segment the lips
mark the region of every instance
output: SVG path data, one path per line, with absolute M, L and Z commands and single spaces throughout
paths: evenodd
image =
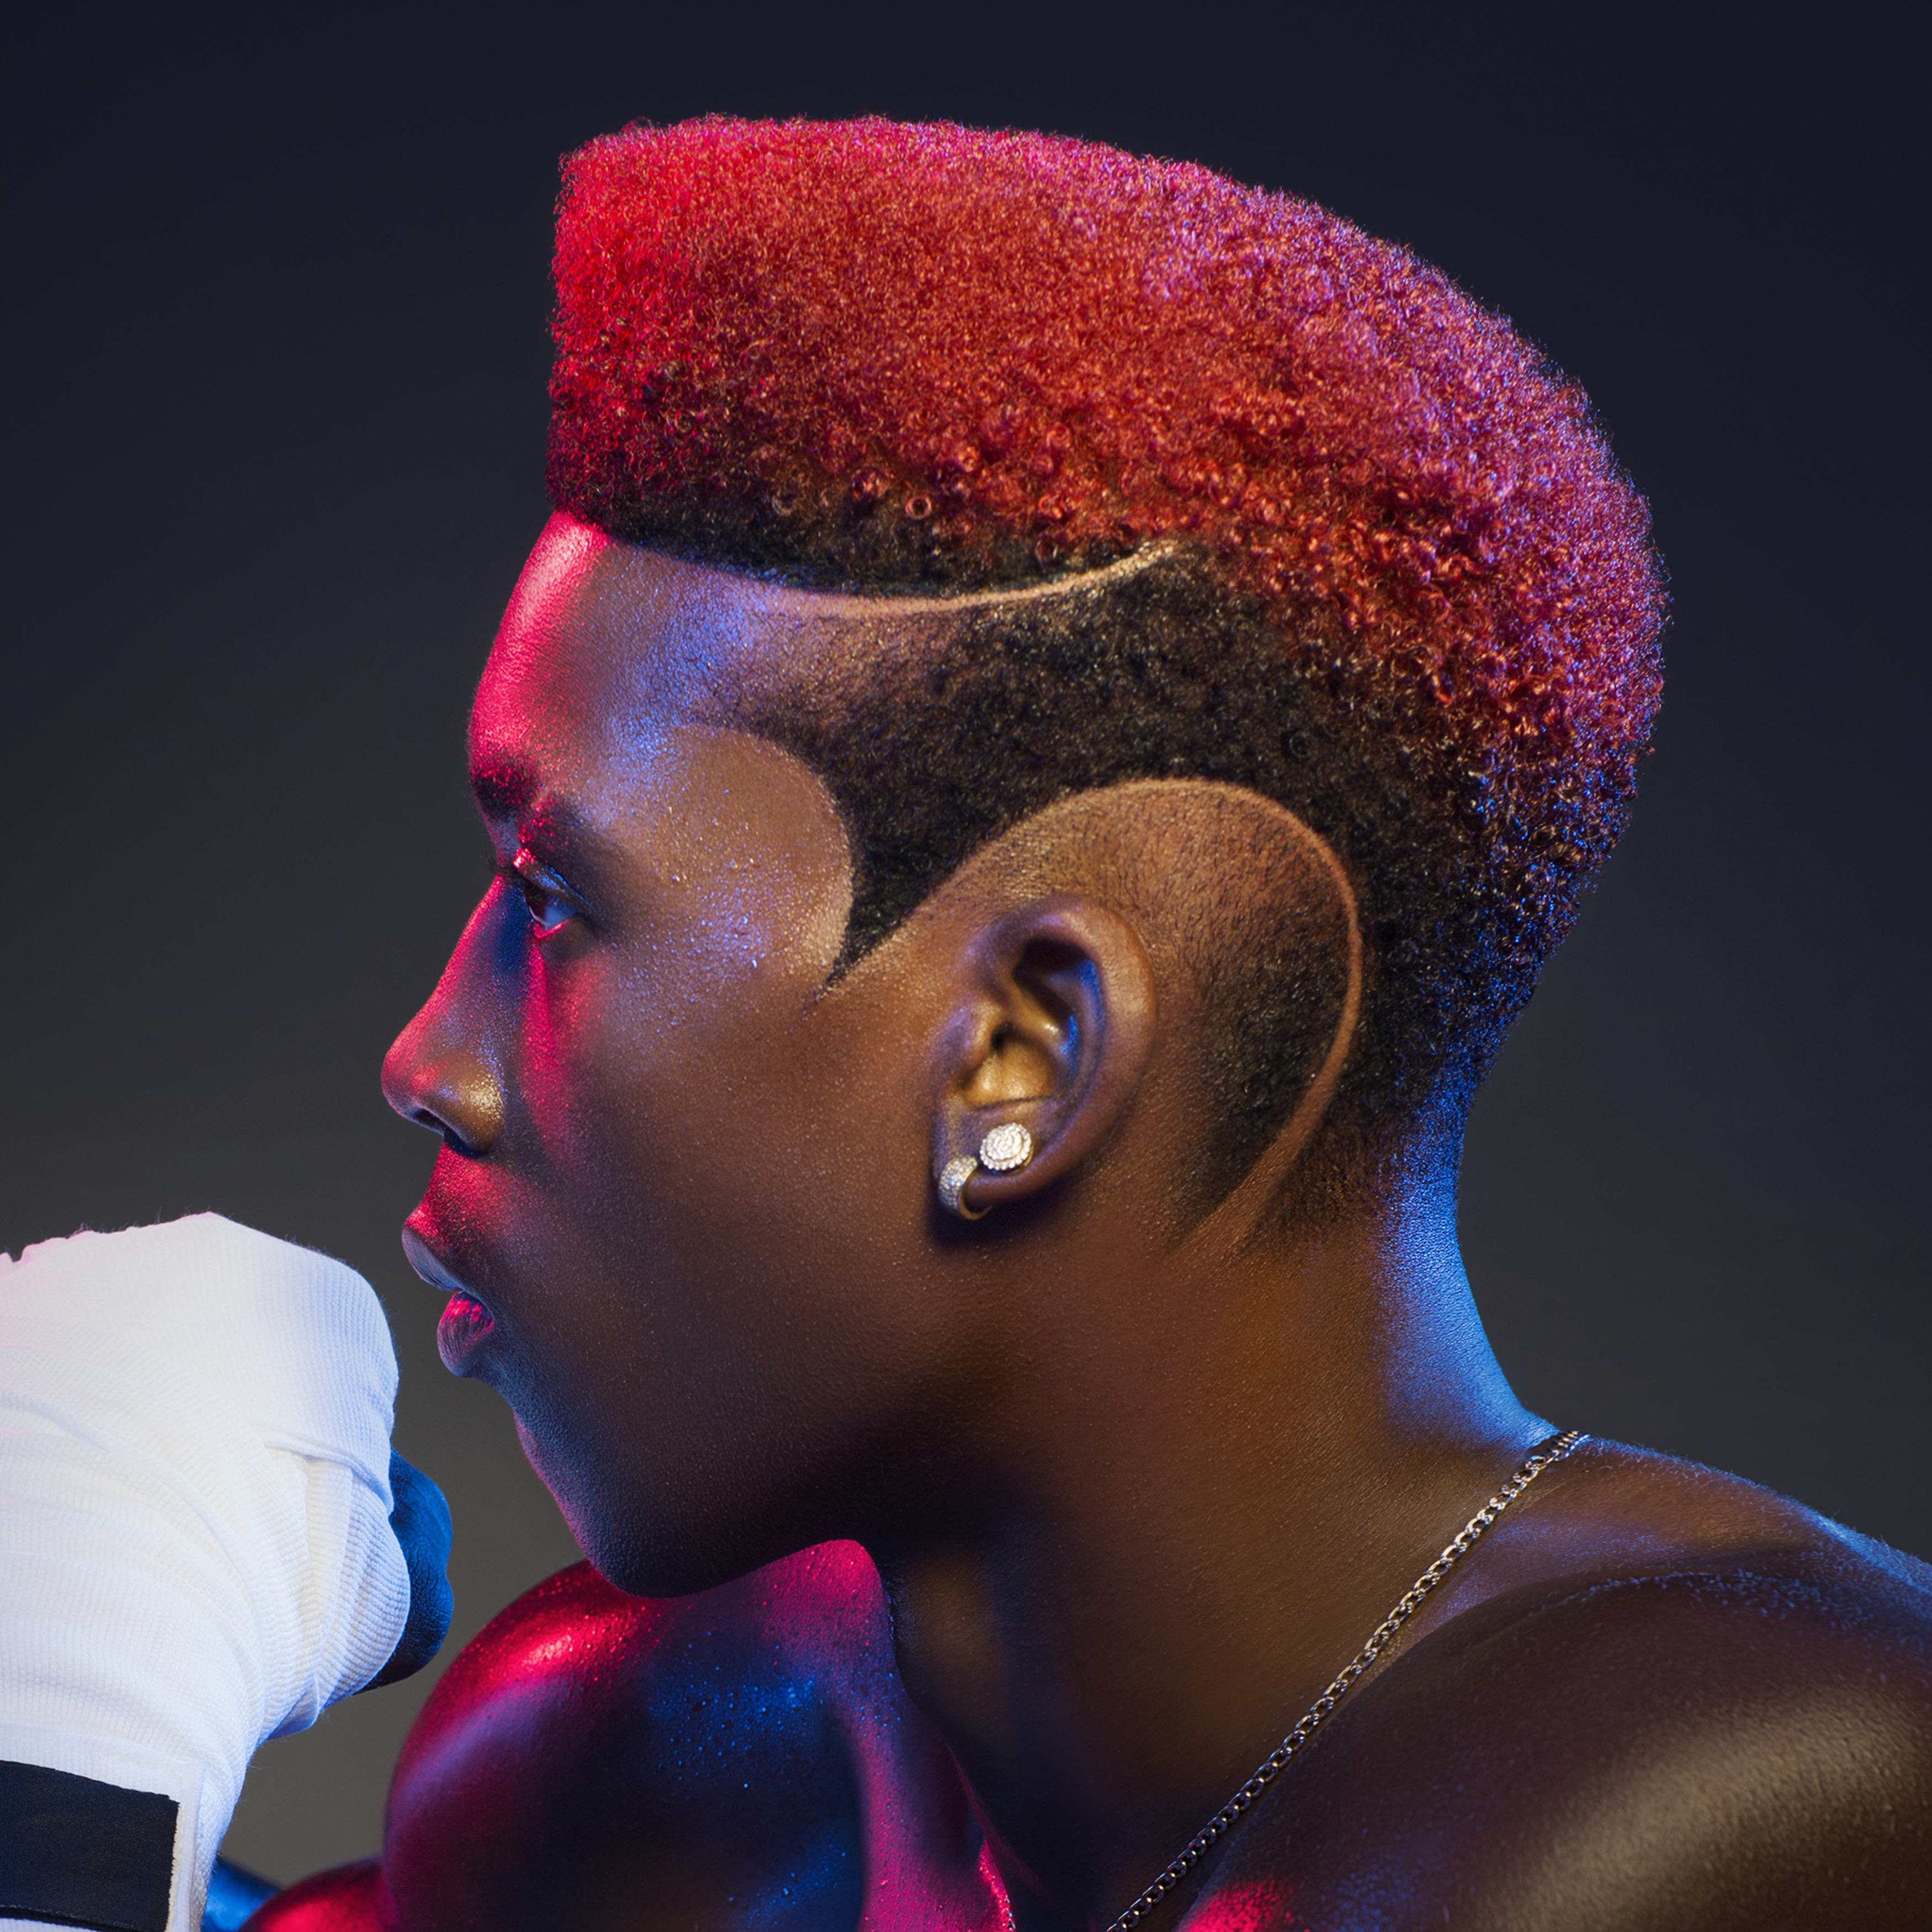
M 456 1274 L 413 1226 L 406 1223 L 402 1232 L 402 1244 L 410 1266 L 429 1286 L 447 1292 L 451 1297 L 441 1316 L 437 1330 L 437 1350 L 447 1370 L 462 1377 L 473 1373 L 479 1355 L 494 1334 L 496 1324 L 493 1312 L 478 1293 Z

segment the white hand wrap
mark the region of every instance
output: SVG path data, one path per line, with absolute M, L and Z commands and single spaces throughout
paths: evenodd
M 340 1263 L 207 1214 L 160 1226 L 46 1242 L 0 1262 L 0 1756 L 173 1796 L 181 1803 L 170 1932 L 194 1932 L 212 1862 L 258 1742 L 309 1725 L 329 1702 L 365 1684 L 392 1654 L 408 1615 L 410 1583 L 389 1517 L 388 1444 L 398 1372 L 383 1312 L 368 1283 Z

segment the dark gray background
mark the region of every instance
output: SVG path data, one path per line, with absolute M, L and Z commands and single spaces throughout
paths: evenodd
M 548 216 L 559 152 L 634 116 L 873 111 L 1040 125 L 1210 163 L 1244 180 L 1298 189 L 1430 256 L 1540 340 L 1597 397 L 1623 458 L 1652 496 L 1676 586 L 1669 701 L 1635 826 L 1479 1106 L 1464 1192 L 1470 1265 L 1505 1367 L 1548 1415 L 1734 1468 L 1930 1555 L 1922 1212 L 1924 644 L 1918 213 L 1907 170 L 1906 84 L 1921 60 L 1868 14 L 1580 10 L 1186 7 L 1135 17 L 1112 8 L 549 9 L 442 16 L 62 10 L 6 52 L 5 941 L 0 1245 L 211 1207 L 346 1256 L 381 1289 L 405 1364 L 399 1443 L 443 1484 L 454 1508 L 459 1637 L 574 1551 L 490 1395 L 443 1376 L 431 1343 L 435 1299 L 406 1274 L 394 1240 L 433 1148 L 380 1106 L 380 1054 L 430 985 L 485 870 L 461 784 L 460 722 L 501 603 L 542 518 Z M 375 1849 L 386 1768 L 425 1682 L 359 1700 L 261 1756 L 230 1849 L 280 1879 Z

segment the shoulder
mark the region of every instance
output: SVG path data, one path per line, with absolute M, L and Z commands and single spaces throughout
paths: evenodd
M 1932 1892 L 1932 1594 L 1925 1566 L 1799 1513 L 1766 1546 L 1536 1581 L 1481 1602 L 1439 1626 L 1364 1688 L 1264 1802 L 1191 1921 L 1193 1932 L 1216 1932 L 1216 1912 L 1258 1932 L 1278 1906 L 1284 1927 L 1563 1928 L 1571 1932 L 1721 1932 L 1721 1928 L 1922 1927 Z
M 832 1544 L 800 1552 L 713 1591 L 671 1600 L 626 1596 L 584 1564 L 560 1574 L 518 1600 L 467 1646 L 432 1693 L 404 1747 L 390 1794 L 380 1879 L 345 1873 L 320 1888 L 332 1900 L 373 1886 L 412 1932 L 524 1932 L 531 1926 L 729 1928 L 857 1922 L 868 1869 L 878 1875 L 869 1907 L 880 1923 L 980 1928 L 998 1922 L 958 1774 L 942 1744 L 908 1704 L 893 1670 L 890 1621 L 876 1571 L 856 1544 Z
M 392 1792 L 392 1814 L 441 1813 L 456 1790 L 472 1814 L 490 1792 L 527 1822 L 539 1798 L 577 1818 L 589 1792 L 626 1786 L 620 1808 L 646 1784 L 668 1812 L 678 1793 L 704 1799 L 713 1781 L 742 1788 L 747 1777 L 770 1779 L 774 1760 L 821 1755 L 846 1709 L 890 1682 L 890 1630 L 876 1574 L 856 1546 L 848 1543 L 803 1552 L 712 1591 L 677 1599 L 644 1599 L 620 1592 L 584 1562 L 558 1574 L 518 1598 L 464 1648 L 431 1693 L 404 1744 Z M 716 1778 L 692 1775 L 693 1759 L 717 1762 Z

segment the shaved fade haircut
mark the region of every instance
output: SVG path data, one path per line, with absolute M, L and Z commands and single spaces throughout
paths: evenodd
M 970 608 L 938 654 L 881 655 L 862 675 L 768 704 L 748 722 L 818 770 L 846 818 L 856 887 L 842 967 L 872 949 L 975 850 L 1048 804 L 1122 781 L 1186 777 L 1245 787 L 1287 807 L 1330 844 L 1354 884 L 1365 940 L 1361 1028 L 1326 1133 L 1337 1146 L 1454 1126 L 1622 828 L 1660 694 L 1664 590 L 1642 501 L 1616 464 L 1583 397 L 1507 326 L 1428 266 L 1307 202 L 1071 140 L 881 122 L 766 124 L 716 118 L 597 140 L 567 161 L 558 224 L 550 489 L 559 507 L 617 537 L 728 570 L 890 598 L 1062 582 L 1064 596 Z M 1286 1119 L 1310 1077 L 1310 1029 L 1336 998 L 1302 946 L 1228 880 L 1228 959 L 1213 979 L 1224 1047 L 1210 1075 L 1221 1115 L 1214 1160 L 1231 1185 Z M 1147 566 L 1083 590 L 1082 573 L 1145 551 Z

